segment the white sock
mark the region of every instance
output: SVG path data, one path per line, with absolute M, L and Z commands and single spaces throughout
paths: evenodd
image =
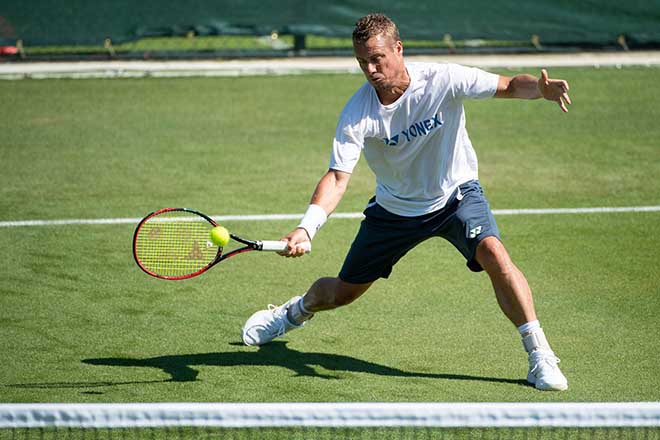
M 305 321 L 311 319 L 314 315 L 313 313 L 308 311 L 304 308 L 303 301 L 303 297 L 300 297 L 289 305 L 287 312 L 287 318 L 293 323 L 297 325 L 301 324 Z
M 528 333 L 529 333 L 534 330 L 539 329 L 541 328 L 540 324 L 538 320 L 534 320 L 526 323 L 518 327 L 518 329 L 519 333 L 523 336 Z
M 522 337 L 523 346 L 528 354 L 538 350 L 552 352 L 548 342 L 538 320 L 531 321 L 518 327 L 518 330 Z

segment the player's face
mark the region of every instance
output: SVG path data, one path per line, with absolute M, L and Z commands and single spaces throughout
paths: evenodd
M 403 60 L 403 47 L 401 41 L 394 41 L 390 36 L 378 35 L 369 39 L 363 44 L 355 44 L 354 47 L 355 56 L 367 80 L 378 90 L 385 90 L 390 89 L 395 86 L 402 77 L 405 77 L 405 66 Z

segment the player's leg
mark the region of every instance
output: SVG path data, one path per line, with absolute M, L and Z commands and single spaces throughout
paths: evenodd
M 536 316 L 531 290 L 524 275 L 514 264 L 505 248 L 500 241 L 498 228 L 487 200 L 477 180 L 461 185 L 456 196 L 448 207 L 447 219 L 438 228 L 436 234 L 449 240 L 467 258 L 467 266 L 473 271 L 478 272 L 484 270 L 488 273 L 494 288 L 498 302 L 505 315 L 517 326 L 522 338 L 523 345 L 528 353 L 530 368 L 527 380 L 540 389 L 562 390 L 567 388 L 567 381 L 557 366 L 558 360 L 550 348 Z
M 372 282 L 362 283 L 351 283 L 344 281 L 338 277 L 319 278 L 310 288 L 304 296 L 304 302 L 301 304 L 306 311 L 313 313 L 320 311 L 333 309 L 350 304 L 364 293 L 371 286 Z
M 514 264 L 505 248 L 498 238 L 492 236 L 482 239 L 477 247 L 475 259 L 489 275 L 499 304 L 504 313 L 518 329 L 522 337 L 524 349 L 528 352 L 529 368 L 527 380 L 539 389 L 546 390 L 565 390 L 568 386 L 567 381 L 557 365 L 559 361 L 552 350 L 537 319 L 532 294 L 526 279 L 520 270 Z
M 387 278 L 398 260 L 417 244 L 429 236 L 420 226 L 419 220 L 397 216 L 386 211 L 372 200 L 365 211 L 365 217 L 347 255 L 338 277 L 318 279 L 303 296 L 296 296 L 281 306 L 271 306 L 266 310 L 258 311 L 250 317 L 243 328 L 243 340 L 248 345 L 262 345 L 292 329 L 299 328 L 317 312 L 336 308 L 349 304 L 359 297 L 379 278 Z
M 337 277 L 326 277 L 316 280 L 303 297 L 295 297 L 287 303 L 287 309 L 286 318 L 290 324 L 295 327 L 303 325 L 305 321 L 311 319 L 315 313 L 340 307 L 350 304 L 362 295 L 371 286 L 372 282 L 358 284 L 346 282 Z
M 520 270 L 515 266 L 503 245 L 495 236 L 489 236 L 480 241 L 477 247 L 475 259 L 488 274 L 495 291 L 497 300 L 502 310 L 512 323 L 518 327 L 528 322 L 537 320 L 531 291 L 526 279 Z
M 305 322 L 313 317 L 316 312 L 333 309 L 351 303 L 366 291 L 372 283 L 354 284 L 345 282 L 338 278 L 328 278 L 319 278 L 310 288 L 304 296 L 295 296 L 281 306 L 269 305 L 268 309 L 258 311 L 248 319 L 242 330 L 242 339 L 246 345 L 263 345 L 293 329 L 303 326 Z

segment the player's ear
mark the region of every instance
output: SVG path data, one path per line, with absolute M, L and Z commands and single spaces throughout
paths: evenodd
M 403 53 L 403 46 L 402 41 L 398 40 L 395 43 L 394 48 L 395 52 L 400 55 L 404 54 Z

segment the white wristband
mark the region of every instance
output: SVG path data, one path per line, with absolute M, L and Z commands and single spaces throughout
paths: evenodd
M 325 211 L 321 206 L 314 204 L 310 204 L 300 223 L 297 227 L 305 229 L 309 236 L 311 241 L 317 232 L 323 225 L 327 219 L 327 215 Z

